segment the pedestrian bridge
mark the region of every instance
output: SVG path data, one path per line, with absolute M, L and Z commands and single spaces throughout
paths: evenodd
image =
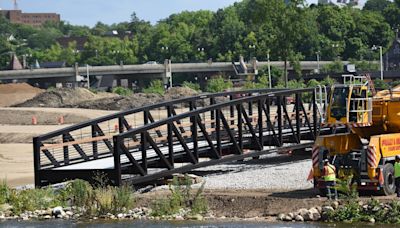
M 39 187 L 78 178 L 90 181 L 97 175 L 105 176 L 114 186 L 128 183 L 136 185 L 168 177 L 175 173 L 184 173 L 197 168 L 248 158 L 257 158 L 264 154 L 305 149 L 311 147 L 320 130 L 320 124 L 323 117 L 322 91 L 317 89 L 278 90 L 262 89 L 264 90 L 238 91 L 203 95 L 179 99 L 121 112 L 85 122 L 33 138 L 34 155 L 35 185 Z

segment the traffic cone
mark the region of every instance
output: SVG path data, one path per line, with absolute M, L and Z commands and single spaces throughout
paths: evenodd
M 382 169 L 380 169 L 379 176 L 379 184 L 382 185 L 384 184 L 384 180 L 383 173 Z
M 60 116 L 58 119 L 58 124 L 60 125 L 64 124 L 64 116 Z
M 307 181 L 312 181 L 314 178 L 313 172 L 313 168 L 312 167 L 307 178 Z
M 36 116 L 32 116 L 32 117 L 31 121 L 32 125 L 37 125 L 37 120 Z

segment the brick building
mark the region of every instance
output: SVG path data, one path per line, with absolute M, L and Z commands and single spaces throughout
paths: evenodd
M 39 26 L 43 25 L 46 21 L 60 22 L 60 15 L 55 13 L 24 13 L 20 10 L 0 10 L 0 14 L 1 14 L 12 23 L 17 24 L 22 24 L 34 26 L 38 27 Z

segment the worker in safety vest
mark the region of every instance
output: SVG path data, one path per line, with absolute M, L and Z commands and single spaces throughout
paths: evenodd
M 334 195 L 335 201 L 337 198 L 337 189 L 335 188 L 336 182 L 336 167 L 331 164 L 330 164 L 328 159 L 325 159 L 324 162 L 323 172 L 322 172 L 325 183 L 325 185 L 327 189 L 327 195 L 330 200 L 332 197 L 332 188 L 334 191 Z
M 400 157 L 398 154 L 395 159 L 394 170 L 395 182 L 397 197 L 400 197 Z

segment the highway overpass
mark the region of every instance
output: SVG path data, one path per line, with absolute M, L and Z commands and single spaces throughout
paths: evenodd
M 212 73 L 214 72 L 235 73 L 234 65 L 230 62 L 214 62 L 210 63 L 183 63 L 161 64 L 120 65 L 100 66 L 78 66 L 62 68 L 36 69 L 12 70 L 0 71 L 0 80 L 12 80 L 35 79 L 49 79 L 58 80 L 67 79 L 68 81 L 75 80 L 77 75 L 87 75 L 88 73 L 92 76 L 122 76 L 122 78 L 127 78 L 135 80 L 138 76 L 152 78 L 164 78 L 168 72 L 175 73 Z M 317 69 L 318 65 L 321 67 L 332 62 L 328 61 L 320 61 L 319 63 L 316 61 L 304 61 L 300 63 L 303 70 L 312 70 Z M 247 64 L 248 70 L 250 72 L 254 72 L 254 70 L 268 65 L 268 62 L 256 62 L 256 64 Z M 284 62 L 280 61 L 275 61 L 270 63 L 273 67 L 284 68 Z M 289 65 L 289 71 L 291 68 Z

